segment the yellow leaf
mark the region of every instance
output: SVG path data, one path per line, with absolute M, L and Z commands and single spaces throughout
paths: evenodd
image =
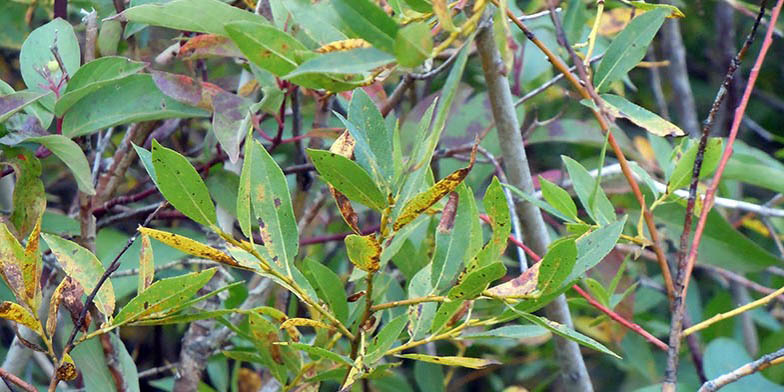
M 139 227 L 139 231 L 143 234 L 155 239 L 169 246 L 194 256 L 208 259 L 237 268 L 252 270 L 251 268 L 241 265 L 230 256 L 218 250 L 207 245 L 191 239 L 187 237 L 168 232 L 143 227 Z
M 350 200 L 340 192 L 335 189 L 332 185 L 327 185 L 330 191 L 344 220 L 351 229 L 356 233 L 360 233 L 358 225 L 358 216 L 354 210 Z M 348 159 L 352 158 L 356 141 L 353 138 L 347 129 L 339 136 L 329 149 L 329 151 L 344 157 Z
M 353 49 L 362 48 L 368 48 L 372 46 L 366 41 L 362 39 L 349 39 L 345 40 L 341 40 L 328 43 L 315 50 L 318 53 L 327 53 L 341 51 L 345 51 Z
M 63 291 L 68 287 L 70 283 L 69 280 L 70 278 L 66 276 L 60 283 L 56 288 L 51 297 L 50 302 L 47 320 L 46 321 L 46 331 L 48 336 L 53 337 L 56 330 L 57 322 L 57 312 L 63 295 Z
M 150 241 L 149 236 L 143 234 L 140 255 L 137 293 L 140 294 L 150 286 L 154 278 L 154 265 L 153 252 Z
M 348 256 L 350 260 L 357 268 L 370 273 L 377 271 L 380 267 L 380 263 L 381 247 L 374 234 L 362 236 L 352 234 L 346 237 L 344 241 L 346 245 Z
M 488 289 L 491 294 L 496 296 L 510 298 L 529 298 L 535 296 L 537 292 L 537 286 L 539 271 L 539 267 L 542 263 L 537 263 L 514 279 Z
M 40 322 L 27 310 L 20 305 L 9 301 L 0 302 L 0 318 L 10 320 L 27 327 L 35 332 L 39 335 L 42 335 L 42 328 Z
M 675 6 L 668 4 L 650 4 L 643 1 L 631 1 L 630 4 L 634 7 L 641 10 L 645 11 L 649 11 L 658 8 L 664 8 L 670 10 L 671 14 L 666 17 L 671 18 L 684 18 L 685 14 Z
M 304 318 L 289 318 L 281 324 L 280 329 L 287 329 L 293 327 L 307 326 L 308 327 L 328 329 L 333 329 L 333 327 L 322 322 L 310 319 Z
M 451 12 L 447 6 L 447 0 L 433 0 L 433 11 L 436 15 L 441 25 L 446 31 L 451 32 L 457 32 L 458 30 L 454 24 L 452 20 Z
M 42 296 L 40 283 L 43 265 L 41 256 L 39 250 L 39 246 L 42 214 L 38 219 L 29 236 L 25 251 L 25 259 L 22 265 L 22 272 L 24 277 L 25 293 L 32 309 L 39 309 L 42 300 Z
M 501 364 L 498 361 L 478 358 L 451 356 L 435 356 L 420 354 L 401 354 L 395 356 L 402 358 L 410 359 L 450 366 L 458 366 L 476 369 L 480 369 L 492 365 Z
M 610 36 L 622 31 L 631 19 L 632 9 L 627 7 L 618 7 L 603 13 L 598 32 L 601 36 Z

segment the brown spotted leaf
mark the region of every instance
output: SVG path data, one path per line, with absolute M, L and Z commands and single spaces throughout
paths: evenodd
M 348 256 L 350 260 L 357 268 L 370 273 L 377 271 L 380 267 L 380 263 L 381 247 L 375 235 L 371 234 L 366 236 L 351 234 L 344 239 Z
M 271 374 L 280 381 L 285 383 L 287 376 L 287 370 L 283 362 L 282 352 L 287 349 L 291 349 L 273 343 L 281 341 L 278 328 L 265 318 L 256 313 L 251 313 L 248 319 L 249 331 L 254 338 L 254 343 L 257 349 L 258 354 L 262 359 L 262 363 L 266 365 L 270 370 Z
M 161 242 L 171 247 L 179 250 L 190 255 L 215 261 L 236 268 L 249 269 L 239 263 L 226 253 L 202 243 L 181 235 L 169 232 L 143 227 L 137 228 L 144 236 L 148 236 Z
M 492 295 L 496 296 L 514 298 L 527 298 L 536 296 L 538 292 L 537 289 L 537 285 L 539 273 L 539 268 L 542 263 L 537 263 L 517 277 L 511 280 L 496 286 L 492 287 L 488 290 Z
M 13 321 L 21 325 L 28 327 L 39 335 L 43 334 L 42 328 L 40 322 L 26 309 L 20 305 L 9 301 L 0 302 L 0 318 L 1 318 Z
M 118 313 L 113 321 L 113 325 L 117 326 L 163 313 L 172 309 L 176 309 L 196 294 L 212 277 L 216 271 L 215 267 L 209 269 L 157 281 L 141 294 L 130 300 Z
M 71 283 L 69 277 L 65 277 L 56 288 L 51 297 L 46 324 L 46 335 L 52 337 L 56 331 L 57 321 L 57 313 L 65 290 Z
M 358 225 L 358 217 L 351 204 L 350 200 L 344 195 L 335 189 L 332 185 L 328 185 L 330 191 L 344 220 L 355 233 L 360 233 Z M 354 151 L 355 141 L 347 130 L 339 136 L 329 149 L 330 152 L 337 154 L 351 160 Z
M 10 219 L 20 239 L 26 237 L 30 232 L 45 209 L 46 205 L 44 187 L 40 178 L 41 174 L 41 164 L 32 151 L 22 148 L 6 148 L 3 155 L 4 161 L 13 168 L 17 179 L 13 190 L 13 207 Z
M 150 236 L 142 234 L 141 245 L 138 280 L 137 294 L 140 294 L 147 289 L 151 285 L 154 278 L 154 263 L 153 252 L 149 237 Z
M 42 215 L 41 215 L 29 236 L 27 244 L 25 248 L 25 255 L 22 266 L 22 272 L 24 279 L 26 297 L 31 301 L 31 308 L 37 310 L 41 304 L 42 296 L 40 283 L 43 267 L 42 258 L 39 249 L 41 222 Z
M 415 219 L 421 214 L 440 200 L 449 193 L 455 190 L 467 176 L 475 163 L 476 154 L 478 142 L 471 151 L 471 158 L 468 166 L 457 170 L 439 181 L 427 190 L 415 196 L 405 204 L 400 214 L 393 224 L 393 229 L 396 231 Z
M 301 327 L 301 326 L 317 328 L 328 329 L 334 329 L 333 327 L 325 323 L 316 320 L 305 318 L 289 318 L 281 324 L 280 329 L 287 329 L 293 327 Z
M 75 379 L 78 375 L 75 364 L 73 360 L 69 354 L 65 353 L 62 359 L 60 366 L 57 368 L 55 377 L 59 380 L 66 381 L 71 381 Z
M 212 34 L 201 34 L 190 39 L 179 49 L 178 57 L 184 60 L 189 61 L 211 57 L 243 57 L 240 51 L 228 37 Z
M 20 303 L 27 304 L 30 302 L 27 297 L 26 291 L 25 278 L 21 267 L 24 263 L 26 257 L 24 249 L 21 245 L 5 225 L 0 222 L 0 267 L 2 270 L 2 275 L 6 283 Z
M 67 274 L 75 280 L 83 287 L 86 292 L 92 292 L 95 288 L 99 280 L 105 271 L 104 267 L 94 254 L 88 250 L 73 242 L 54 235 L 42 233 L 44 239 L 49 246 L 56 258 Z M 108 317 L 113 314 L 115 306 L 115 295 L 111 280 L 107 279 L 98 291 L 94 300 L 99 311 Z

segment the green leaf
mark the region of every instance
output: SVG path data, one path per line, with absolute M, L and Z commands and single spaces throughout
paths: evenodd
M 780 264 L 781 260 L 739 232 L 723 217 L 716 210 L 712 210 L 708 215 L 703 236 L 698 249 L 698 262 L 725 268 L 738 273 L 758 272 L 769 266 Z M 685 208 L 677 203 L 670 203 L 658 206 L 653 213 L 658 223 L 664 223 L 672 238 L 679 238 L 683 228 Z M 696 225 L 696 218 L 692 224 Z
M 348 321 L 349 311 L 344 285 L 339 276 L 328 267 L 310 258 L 305 258 L 303 273 L 314 288 L 319 298 L 326 302 L 330 309 L 341 322 L 345 324 Z
M 420 361 L 416 361 L 414 365 L 414 375 L 416 383 L 419 388 L 418 391 L 439 392 L 445 392 L 445 380 L 442 367 L 431 363 Z
M 345 238 L 346 251 L 351 262 L 358 268 L 366 272 L 376 272 L 380 267 L 380 262 L 381 246 L 374 234 L 363 236 L 351 234 Z
M 69 82 L 64 92 L 57 101 L 55 107 L 55 115 L 62 116 L 77 102 L 81 99 L 105 86 L 109 85 L 123 78 L 137 73 L 144 68 L 145 63 L 133 61 L 124 57 L 116 57 L 111 56 L 100 58 L 90 62 L 81 67 L 75 74 L 72 74 Z
M 266 360 L 260 355 L 254 352 L 237 350 L 229 350 L 227 351 L 223 351 L 220 353 L 228 358 L 240 361 L 254 363 L 265 364 Z
M 99 280 L 105 271 L 104 267 L 95 255 L 88 250 L 73 242 L 54 235 L 42 233 L 42 236 L 46 242 L 59 263 L 63 268 L 68 276 L 77 281 L 84 289 L 86 293 L 92 292 L 95 288 Z M 97 293 L 94 300 L 99 311 L 108 317 L 113 314 L 115 306 L 115 296 L 113 287 L 111 282 L 108 278 L 100 288 Z
M 614 249 L 615 245 L 619 239 L 626 221 L 626 215 L 619 220 L 595 230 L 587 235 L 582 236 L 576 241 L 577 249 L 577 258 L 574 267 L 568 277 L 563 281 L 571 282 L 579 278 L 587 271 L 602 261 L 609 252 Z
M 273 266 L 284 272 L 292 277 L 291 266 L 298 252 L 299 242 L 299 234 L 286 178 L 281 169 L 267 151 L 259 142 L 254 140 L 246 151 L 245 159 L 250 171 L 250 184 L 251 204 L 260 229 L 265 248 L 272 258 Z
M 296 69 L 283 77 L 283 79 L 292 79 L 299 75 L 308 74 L 330 73 L 331 74 L 359 74 L 367 72 L 390 63 L 396 60 L 391 55 L 374 48 L 359 48 L 350 50 L 326 53 L 308 60 L 299 65 Z
M 522 318 L 534 324 L 545 328 L 557 335 L 570 340 L 574 341 L 579 344 L 612 356 L 618 359 L 622 359 L 621 357 L 597 341 L 574 330 L 562 324 L 546 319 L 546 318 L 530 314 L 519 311 L 513 307 L 507 305 L 507 308 L 511 310 Z
M 561 156 L 566 167 L 573 184 L 573 188 L 589 216 L 597 223 L 601 225 L 607 224 L 616 220 L 615 210 L 603 190 L 599 186 L 595 201 L 591 200 L 596 184 L 597 179 L 593 178 L 585 168 L 576 161 L 566 156 Z
M 24 41 L 19 56 L 20 70 L 23 79 L 28 88 L 37 90 L 44 89 L 48 90 L 49 82 L 37 71 L 49 69 L 50 62 L 57 63 L 50 49 L 56 40 L 58 52 L 69 75 L 74 75 L 79 68 L 81 61 L 81 56 L 78 41 L 71 24 L 61 18 L 57 18 L 33 31 Z M 51 76 L 56 83 L 61 77 L 63 71 L 58 69 L 51 72 Z
M 506 268 L 502 262 L 496 262 L 477 269 L 469 273 L 461 280 L 459 284 L 450 290 L 448 296 L 452 301 L 456 300 L 473 299 L 483 292 L 487 288 L 490 283 L 503 277 L 506 273 Z
M 151 75 L 145 74 L 136 74 L 111 82 L 83 98 L 73 105 L 66 113 L 63 119 L 63 135 L 71 138 L 90 134 L 100 129 L 127 123 L 172 118 L 195 117 L 205 117 L 209 115 L 208 111 L 179 103 L 160 92 L 153 81 Z
M 413 22 L 400 29 L 397 33 L 395 44 L 395 55 L 399 64 L 404 67 L 412 68 L 420 65 L 429 57 L 433 49 L 433 43 L 429 26 L 422 22 Z
M 398 27 L 395 21 L 374 3 L 369 0 L 333 0 L 332 4 L 342 20 L 355 34 L 364 39 L 377 48 L 389 53 L 394 53 L 395 38 L 398 31 Z
M 385 352 L 396 342 L 408 322 L 408 314 L 401 314 L 401 315 L 390 320 L 369 343 L 367 349 L 367 353 L 365 357 L 365 363 L 371 365 L 383 357 Z
M 154 139 L 152 145 L 152 158 L 155 169 L 156 175 L 169 180 L 159 182 L 158 187 L 165 198 L 178 210 L 196 222 L 206 226 L 214 225 L 217 219 L 214 205 L 209 195 L 208 189 L 198 173 L 185 157 L 175 151 L 162 146 Z
M 549 330 L 538 325 L 509 325 L 490 330 L 461 335 L 460 338 L 465 340 L 492 339 L 502 338 L 519 339 L 537 339 L 549 335 Z
M 0 123 L 4 122 L 10 118 L 13 115 L 31 104 L 36 102 L 43 97 L 52 93 L 48 91 L 26 90 L 23 91 L 12 93 L 6 95 L 0 96 Z
M 532 195 L 527 194 L 513 186 L 509 184 L 503 184 L 503 186 L 510 190 L 517 196 L 529 202 L 537 207 L 542 210 L 562 220 L 568 222 L 572 220 L 560 211 L 544 201 L 536 198 Z
M 435 236 L 435 249 L 433 249 L 431 283 L 438 293 L 452 285 L 455 278 L 469 256 L 468 251 L 472 229 L 472 223 L 478 218 L 477 209 L 473 194 L 468 186 L 461 184 L 456 191 L 450 194 L 449 200 L 444 208 L 440 222 L 436 229 Z
M 147 172 L 150 178 L 157 187 L 158 185 L 157 181 L 157 177 L 152 159 L 152 153 L 144 148 L 133 144 L 134 149 L 139 157 L 140 161 Z
M 48 135 L 44 136 L 29 138 L 26 140 L 42 144 L 61 160 L 70 170 L 76 180 L 79 190 L 88 195 L 94 195 L 95 191 L 93 184 L 91 170 L 88 162 L 82 150 L 77 144 L 67 137 L 60 135 Z
M 347 357 L 343 355 L 338 354 L 323 348 L 301 343 L 287 343 L 285 344 L 295 349 L 303 351 L 309 354 L 313 358 L 321 358 L 328 359 L 336 363 L 341 363 L 349 366 L 353 366 L 353 362 Z
M 577 208 L 568 192 L 562 188 L 539 175 L 539 180 L 543 197 L 549 204 L 569 218 L 568 221 L 574 222 L 578 220 L 577 213 Z
M 689 185 L 692 178 L 696 156 L 699 149 L 699 142 L 695 140 L 678 161 L 668 181 L 667 192 L 671 193 L 678 189 Z M 704 151 L 703 164 L 700 170 L 700 179 L 704 178 L 712 174 L 718 165 L 723 149 L 723 142 L 722 138 L 710 138 Z
M 232 22 L 244 21 L 259 24 L 267 24 L 266 20 L 260 16 L 217 0 L 176 0 L 161 4 L 146 4 L 133 7 L 127 9 L 113 19 L 125 22 L 133 22 L 165 27 L 175 30 L 191 31 L 221 35 L 226 35 L 225 25 Z
M 644 1 L 631 1 L 630 3 L 633 7 L 644 11 L 648 11 L 661 8 L 669 11 L 671 13 L 666 17 L 671 18 L 684 18 L 685 14 L 676 7 L 672 5 L 668 4 L 651 4 Z
M 376 105 L 363 89 L 356 89 L 353 94 L 348 111 L 348 121 L 354 126 L 346 126 L 356 143 L 354 152 L 357 162 L 378 179 L 390 184 L 394 175 L 393 154 L 393 131 L 387 128 L 383 117 Z
M 254 339 L 254 343 L 262 359 L 262 363 L 268 367 L 275 378 L 282 383 L 286 383 L 287 373 L 281 353 L 284 348 L 274 343 L 280 340 L 279 329 L 265 318 L 257 314 L 253 313 L 249 317 L 249 330 Z
M 437 308 L 437 303 L 425 303 L 421 304 L 409 306 L 408 313 L 410 322 L 409 327 L 409 332 L 411 339 L 416 340 L 422 339 L 431 328 Z M 428 264 L 418 272 L 414 276 L 408 283 L 408 299 L 415 298 L 431 295 L 433 290 L 431 283 L 431 264 Z
M 488 366 L 500 364 L 498 361 L 478 358 L 450 356 L 434 356 L 422 354 L 398 354 L 397 357 L 432 363 L 448 366 L 454 366 L 465 367 L 473 369 L 480 369 Z
M 483 198 L 483 205 L 487 214 L 490 219 L 490 225 L 492 229 L 492 236 L 489 242 L 482 251 L 488 253 L 484 257 L 480 257 L 479 265 L 483 266 L 498 259 L 505 252 L 510 234 L 512 229 L 511 216 L 506 196 L 500 183 L 497 177 L 493 177 L 490 185 L 487 189 Z
M 599 92 L 606 91 L 612 82 L 620 80 L 643 59 L 650 43 L 670 11 L 665 9 L 657 9 L 645 13 L 634 18 L 612 42 L 605 52 L 604 56 L 594 76 L 594 84 Z
M 617 95 L 609 94 L 601 94 L 606 110 L 615 117 L 622 117 L 627 119 L 636 125 L 655 135 L 662 137 L 667 136 L 684 136 L 685 132 L 681 128 L 652 112 L 629 101 L 625 98 Z M 586 106 L 596 110 L 596 106 L 593 101 L 585 99 L 580 102 Z
M 573 238 L 566 237 L 553 242 L 542 260 L 540 266 L 537 286 L 544 296 L 545 295 L 557 290 L 574 268 L 578 253 L 576 244 Z
M 193 297 L 212 277 L 216 271 L 215 267 L 201 271 L 159 280 L 155 282 L 142 293 L 130 300 L 118 313 L 112 324 L 117 326 L 143 319 L 156 313 L 167 312 Z
M 297 24 L 301 26 L 311 39 L 321 44 L 348 39 L 349 38 L 344 32 L 340 31 L 340 19 L 331 5 L 327 2 L 319 2 L 314 4 L 307 0 L 287 0 L 281 2 L 283 6 L 287 8 L 291 16 Z
M 458 320 L 452 320 L 462 309 L 465 310 L 464 307 L 468 305 L 468 301 L 453 301 L 449 302 L 439 303 L 438 308 L 433 317 L 431 326 L 429 331 L 433 334 L 437 334 L 441 332 L 444 327 L 450 321 L 454 322 Z
M 384 195 L 367 172 L 355 162 L 340 155 L 328 151 L 320 150 L 308 149 L 307 152 L 318 172 L 324 181 L 331 185 L 351 200 L 365 205 L 378 211 L 383 210 L 387 205 L 387 201 Z
M 421 13 L 425 13 L 432 12 L 432 5 L 429 0 L 403 0 L 406 4 L 414 10 Z

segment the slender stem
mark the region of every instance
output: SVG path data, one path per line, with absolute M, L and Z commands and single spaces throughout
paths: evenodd
M 774 365 L 782 363 L 782 358 L 784 358 L 784 348 L 774 352 L 763 356 L 757 360 L 746 364 L 730 372 L 720 376 L 703 384 L 699 390 L 699 392 L 712 392 L 717 390 L 744 377 L 760 371 Z
M 706 328 L 720 321 L 731 318 L 747 311 L 760 307 L 769 303 L 778 296 L 784 294 L 784 287 L 783 287 L 764 297 L 732 310 L 732 311 L 717 314 L 710 318 L 683 330 L 682 336 L 687 336 Z
M 595 46 L 595 42 L 598 35 L 599 27 L 600 27 L 604 9 L 604 0 L 597 0 L 597 12 L 594 24 L 588 38 L 588 48 L 585 57 L 585 66 L 589 66 L 588 62 L 593 52 Z
M 0 368 L 0 376 L 3 380 L 8 381 L 14 384 L 28 392 L 37 392 L 38 390 L 37 388 L 4 369 Z
M 441 296 L 425 296 L 423 297 L 419 297 L 379 304 L 372 306 L 372 311 L 376 311 L 403 306 L 413 305 L 422 303 L 433 302 L 448 302 L 447 297 Z

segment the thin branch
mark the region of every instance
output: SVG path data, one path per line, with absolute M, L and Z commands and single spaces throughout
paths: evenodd
M 514 105 L 518 106 L 524 103 L 533 98 L 537 95 L 543 92 L 555 84 L 559 81 L 564 78 L 564 73 L 560 73 L 554 77 L 536 88 L 527 93 L 522 97 L 516 101 Z M 593 63 L 603 58 L 604 54 L 603 53 L 590 59 L 590 63 Z M 570 72 L 574 72 L 576 69 L 575 65 L 568 69 Z
M 28 392 L 38 392 L 37 388 L 21 379 L 15 375 L 1 368 L 0 369 L 0 376 L 4 381 L 8 381 L 18 386 Z
M 735 316 L 767 304 L 780 295 L 784 294 L 784 287 L 783 287 L 764 297 L 757 300 L 736 308 L 728 312 L 717 314 L 710 318 L 694 325 L 691 327 L 683 330 L 682 335 L 687 336 L 706 328 L 720 321 L 731 318 Z
M 698 392 L 712 392 L 717 390 L 744 377 L 763 370 L 775 364 L 782 363 L 781 358 L 784 358 L 784 348 L 783 348 L 775 352 L 767 354 L 756 360 L 746 364 L 730 372 L 720 376 L 703 384 L 700 388 Z

